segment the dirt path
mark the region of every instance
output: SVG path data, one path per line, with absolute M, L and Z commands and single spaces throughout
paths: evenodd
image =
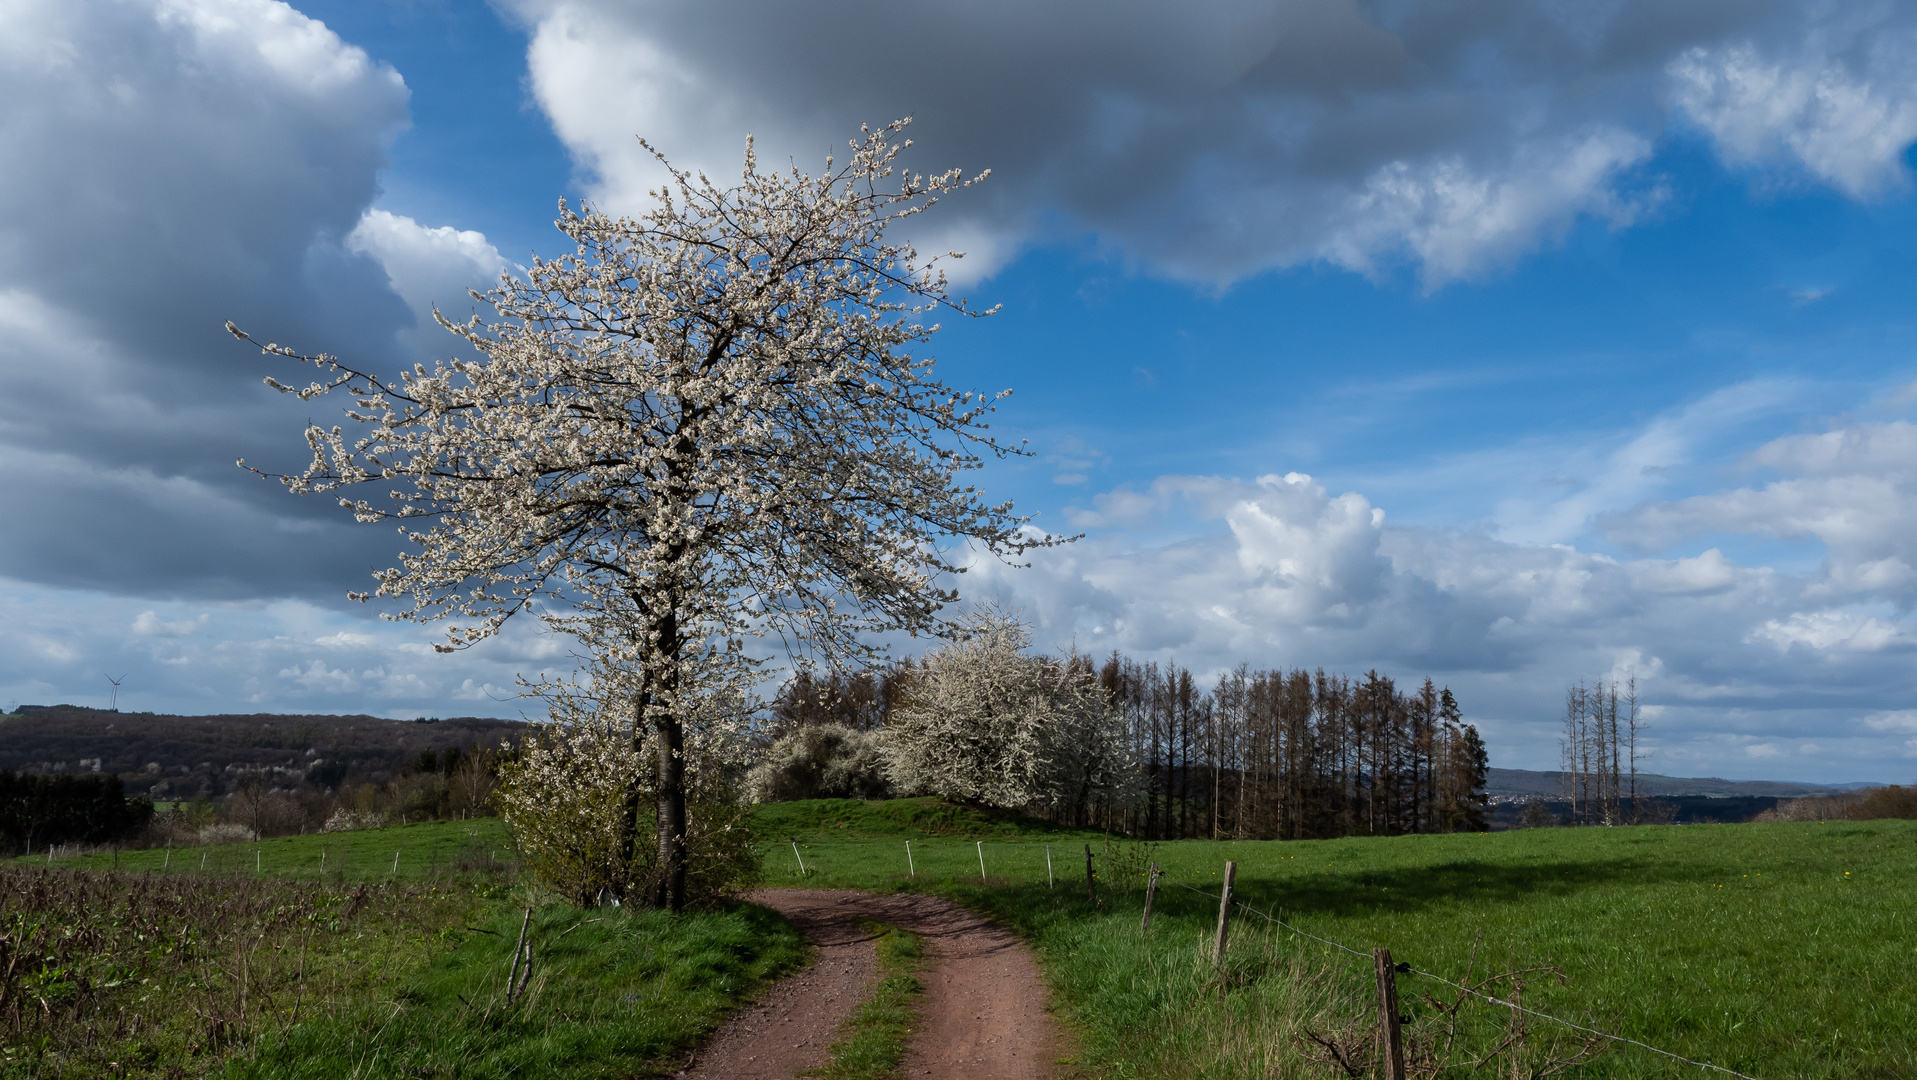
M 939 898 L 909 895 L 880 896 L 848 890 L 791 890 L 758 891 L 751 899 L 780 911 L 821 949 L 818 962 L 775 986 L 760 1002 L 736 1015 L 697 1056 L 691 1070 L 680 1075 L 699 1080 L 791 1080 L 798 1072 L 820 1066 L 838 1028 L 870 991 L 876 975 L 873 946 L 858 921 L 881 921 L 921 935 L 927 955 L 921 1025 L 906 1060 L 905 1074 L 913 1080 L 1050 1080 L 1063 1045 L 1053 1018 L 1046 1010 L 1048 996 L 1031 953 L 1011 935 L 957 905 Z
M 794 1080 L 798 1073 L 825 1064 L 828 1049 L 841 1026 L 871 993 L 877 981 L 876 945 L 856 915 L 841 911 L 832 904 L 776 903 L 766 893 L 752 898 L 780 910 L 819 950 L 812 964 L 775 984 L 763 998 L 733 1016 L 678 1075 L 689 1080 Z M 782 890 L 798 898 L 813 895 L 800 890 Z

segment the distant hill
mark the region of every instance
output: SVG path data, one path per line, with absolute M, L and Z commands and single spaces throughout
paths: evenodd
M 530 726 L 521 722 L 467 717 L 403 722 L 363 715 L 291 715 L 269 714 L 192 716 L 120 712 L 67 705 L 27 706 L 0 716 L 0 768 L 32 772 L 119 773 L 130 794 L 145 794 L 157 801 L 221 796 L 253 776 L 278 787 L 305 783 L 333 789 L 348 781 L 383 782 L 425 753 L 499 744 L 516 738 Z
M 1821 784 L 1775 781 L 1732 781 L 1716 778 L 1683 778 L 1641 773 L 1637 777 L 1638 792 L 1647 797 L 1757 797 L 1794 798 L 1812 795 L 1837 793 L 1886 785 L 1874 783 Z M 1494 801 L 1509 801 L 1533 798 L 1553 799 L 1563 796 L 1562 773 L 1557 771 L 1540 771 L 1491 768 L 1486 791 Z

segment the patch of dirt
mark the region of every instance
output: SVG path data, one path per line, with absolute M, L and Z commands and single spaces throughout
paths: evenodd
M 1010 933 L 946 899 L 913 895 L 880 896 L 850 890 L 775 889 L 756 892 L 751 899 L 781 912 L 821 949 L 818 962 L 776 985 L 763 1000 L 737 1014 L 697 1056 L 686 1077 L 701 1080 L 790 1080 L 799 1072 L 821 1066 L 840 1026 L 870 993 L 877 974 L 874 947 L 859 921 L 880 921 L 921 935 L 927 956 L 920 1024 L 905 1062 L 905 1075 L 913 1080 L 1052 1080 L 1065 1044 L 1048 1009 L 1048 994 L 1030 951 Z

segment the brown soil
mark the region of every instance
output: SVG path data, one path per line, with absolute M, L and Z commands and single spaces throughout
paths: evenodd
M 920 1023 L 907 1057 L 905 1075 L 916 1080 L 1051 1080 L 1064 1044 L 1047 1006 L 1048 996 L 1030 951 L 1009 933 L 946 899 L 913 895 L 880 896 L 847 890 L 780 889 L 757 892 L 751 899 L 778 910 L 821 949 L 817 962 L 778 984 L 756 1004 L 739 1012 L 697 1056 L 686 1077 L 702 1080 L 786 1080 L 823 1064 L 841 1025 L 870 993 L 877 974 L 874 948 L 860 920 L 888 923 L 922 936 L 927 956 Z

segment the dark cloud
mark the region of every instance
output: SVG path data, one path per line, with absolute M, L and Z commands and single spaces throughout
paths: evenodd
M 1674 108 L 1740 162 L 1782 164 L 1857 195 L 1852 176 L 1901 177 L 1905 136 L 1894 112 L 1917 99 L 1909 15 L 1889 6 L 1860 14 L 1813 4 L 1473 2 L 1097 4 L 1079 2 L 954 5 L 783 4 L 754 0 L 671 0 L 642 6 L 593 0 L 520 0 L 514 6 L 532 29 L 532 85 L 561 137 L 600 178 L 603 200 L 630 209 L 660 177 L 632 139 L 642 133 L 684 162 L 726 177 L 737 169 L 740 132 L 754 132 L 767 159 L 813 167 L 857 125 L 914 113 L 925 165 L 992 166 L 994 182 L 957 200 L 938 240 L 967 244 L 992 265 L 1061 216 L 1157 272 L 1215 283 L 1316 258 L 1361 271 L 1407 259 L 1434 285 L 1505 266 L 1586 214 L 1624 225 L 1658 202 L 1657 182 L 1642 169 Z M 1753 63 L 1855 100 L 1829 108 L 1753 98 Z
M 299 500 L 233 466 L 240 456 L 271 469 L 298 470 L 307 456 L 299 432 L 308 417 L 331 421 L 336 405 L 288 400 L 259 385 L 269 370 L 292 382 L 296 376 L 223 332 L 228 317 L 264 337 L 381 366 L 400 360 L 398 333 L 416 321 L 376 258 L 345 246 L 374 195 L 387 143 L 407 122 L 407 90 L 399 75 L 282 4 L 244 0 L 231 3 L 12 4 L 0 18 L 0 94 L 9 104 L 0 117 L 0 466 L 0 576 L 149 595 L 337 594 L 363 583 L 370 563 L 390 563 L 396 540 L 388 530 L 352 529 L 325 500 Z

